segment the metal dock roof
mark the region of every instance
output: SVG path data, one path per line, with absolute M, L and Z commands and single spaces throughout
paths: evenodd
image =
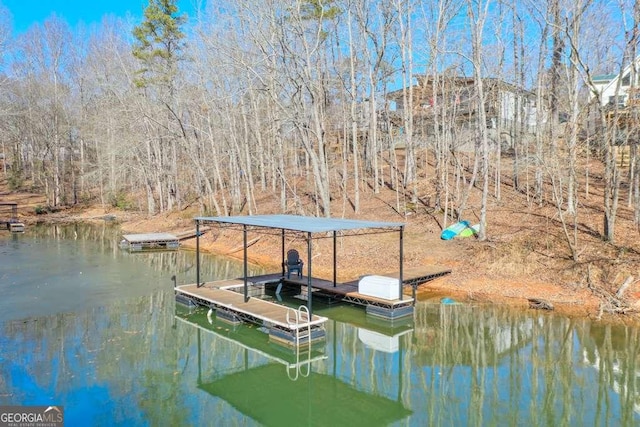
M 275 215 L 261 215 L 239 216 L 217 217 L 196 217 L 195 220 L 201 222 L 213 222 L 269 228 L 313 233 L 320 232 L 339 231 L 365 229 L 398 228 L 402 227 L 406 224 L 397 222 L 387 222 L 318 217 L 277 214 Z

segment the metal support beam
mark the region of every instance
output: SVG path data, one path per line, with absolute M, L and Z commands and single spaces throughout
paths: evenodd
M 281 257 L 282 263 L 281 261 L 282 273 L 282 277 L 284 278 L 286 272 L 285 269 L 285 231 L 283 228 L 281 231 Z
M 200 278 L 200 231 L 199 233 L 200 228 L 200 224 L 199 220 L 196 219 L 195 223 L 196 227 L 196 284 L 198 289 L 201 285 Z
M 334 229 L 333 234 L 333 286 L 336 287 L 337 285 L 337 250 L 336 237 L 337 233 Z
M 248 291 L 248 281 L 247 277 L 248 273 L 247 247 L 247 226 L 243 224 L 243 257 L 244 263 L 243 267 L 244 285 L 244 302 L 247 302 L 249 300 Z
M 308 232 L 307 237 L 307 265 L 308 263 L 307 282 L 308 290 L 307 307 L 309 312 L 310 320 L 313 316 L 312 311 L 312 247 L 311 245 L 312 241 L 311 237 L 311 232 Z
M 400 226 L 399 231 L 399 299 L 403 299 L 403 234 L 404 226 Z M 415 305 L 415 298 L 414 303 Z

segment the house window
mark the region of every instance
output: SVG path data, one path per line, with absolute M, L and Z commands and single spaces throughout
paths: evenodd
M 626 95 L 618 95 L 617 97 L 615 96 L 609 96 L 609 105 L 612 106 L 616 104 L 616 98 L 617 100 L 617 106 L 620 107 L 625 107 L 626 103 Z
M 622 79 L 622 86 L 625 87 L 629 86 L 630 84 L 630 73 L 627 73 Z

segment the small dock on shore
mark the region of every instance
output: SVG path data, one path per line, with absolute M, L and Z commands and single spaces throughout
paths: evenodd
M 142 234 L 131 234 L 123 235 L 123 239 L 120 243 L 120 248 L 134 252 L 146 250 L 177 250 L 179 247 L 179 241 L 176 235 L 168 233 L 144 233 Z
M 15 202 L 0 202 L 0 227 L 15 233 L 25 231 L 25 227 L 24 223 L 20 222 L 18 218 L 17 210 L 18 204 Z M 4 211 L 11 211 L 7 212 Z

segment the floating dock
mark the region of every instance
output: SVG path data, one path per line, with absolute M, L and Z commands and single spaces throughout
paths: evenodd
M 304 305 L 296 309 L 254 297 L 249 297 L 246 301 L 243 294 L 239 292 L 244 288 L 244 282 L 240 279 L 205 283 L 199 287 L 195 284 L 183 285 L 175 288 L 177 300 L 185 304 L 189 299 L 196 304 L 216 310 L 216 318 L 232 324 L 247 322 L 267 328 L 271 340 L 295 347 L 324 339 L 326 334 L 323 325 L 327 318 L 314 315 L 310 317 Z
M 313 296 L 322 296 L 331 300 L 348 302 L 366 307 L 366 313 L 386 319 L 393 320 L 412 314 L 415 297 L 408 297 L 403 294 L 398 298 L 384 298 L 362 293 L 359 284 L 360 280 L 355 280 L 339 283 L 328 280 L 311 277 L 311 284 Z M 421 285 L 427 282 L 451 273 L 451 269 L 438 266 L 424 266 L 405 270 L 403 276 L 403 285 L 412 287 L 414 291 Z M 282 284 L 282 288 L 296 286 L 300 288 L 299 298 L 306 300 L 308 278 L 303 276 L 287 278 L 280 273 L 249 277 L 248 281 L 253 284 L 260 284 L 276 286 Z M 400 273 L 389 273 L 382 276 L 397 280 Z M 395 285 L 390 285 L 391 290 L 396 290 Z
M 328 295 L 331 299 L 350 302 L 366 306 L 367 313 L 387 320 L 399 319 L 413 314 L 416 288 L 422 283 L 450 273 L 450 268 L 430 267 L 410 270 L 404 269 L 403 241 L 404 223 L 358 220 L 339 218 L 325 218 L 290 215 L 250 215 L 246 216 L 212 217 L 196 217 L 196 284 L 175 287 L 177 301 L 214 307 L 222 318 L 227 316 L 230 321 L 246 321 L 265 325 L 274 338 L 298 345 L 301 339 L 315 340 L 312 330 L 327 319 L 313 317 L 312 302 L 314 295 Z M 398 233 L 398 273 L 384 276 L 370 275 L 351 282 L 337 284 L 338 235 L 342 237 L 393 232 Z M 205 224 L 214 224 L 221 229 L 232 229 L 242 232 L 242 243 L 244 272 L 242 278 L 231 284 L 205 283 L 200 278 L 200 231 Z M 280 255 L 282 268 L 279 273 L 254 277 L 248 277 L 248 248 L 261 237 L 249 240 L 249 232 L 278 236 L 280 241 Z M 313 239 L 331 239 L 333 243 L 332 259 L 333 263 L 333 281 L 313 277 Z M 284 287 L 291 287 L 298 293 L 297 297 L 306 301 L 306 305 L 294 310 L 252 296 L 253 292 L 263 290 L 269 286 L 274 286 L 277 299 Z M 305 242 L 307 247 L 305 260 L 298 279 L 287 278 L 286 257 L 287 236 L 292 242 Z M 413 287 L 413 297 L 405 297 L 404 290 L 406 285 Z M 324 329 L 317 328 L 317 337 L 324 337 Z M 308 328 L 307 336 L 302 335 L 301 328 Z
M 25 232 L 25 225 L 18 220 L 17 209 L 18 204 L 15 202 L 0 202 L 0 215 L 2 215 L 3 208 L 5 207 L 11 210 L 10 217 L 8 218 L 0 216 L 0 227 L 4 228 L 12 232 Z
M 199 287 L 195 284 L 183 285 L 175 288 L 177 301 L 188 306 L 192 304 L 214 308 L 218 318 L 225 319 L 232 323 L 245 321 L 267 327 L 273 339 L 291 345 L 296 345 L 300 342 L 308 342 L 309 336 L 312 341 L 324 338 L 324 328 L 319 327 L 327 318 L 313 316 L 310 322 L 304 306 L 297 310 L 252 296 L 245 302 L 242 292 L 244 288 L 244 279 L 235 279 L 204 283 Z M 359 280 L 335 284 L 331 281 L 318 278 L 311 278 L 311 286 L 314 297 L 324 297 L 330 300 L 348 302 L 366 307 L 366 313 L 386 320 L 396 320 L 413 314 L 414 298 L 403 295 L 399 298 L 389 299 L 377 297 L 359 292 Z M 295 289 L 298 293 L 297 297 L 304 300 L 308 299 L 307 288 L 308 278 L 304 277 L 288 279 L 280 273 L 247 277 L 248 295 L 264 295 L 264 287 L 272 287 L 277 295 L 284 289 Z M 416 287 L 429 281 L 450 273 L 451 269 L 431 266 L 406 270 L 403 282 L 406 286 Z M 393 278 L 394 272 L 388 275 Z
M 146 233 L 142 234 L 131 234 L 123 235 L 123 239 L 120 243 L 120 247 L 133 252 L 145 250 L 177 250 L 180 245 L 178 237 L 169 233 Z
M 25 227 L 24 223 L 18 222 L 10 222 L 9 221 L 8 226 L 9 231 L 16 233 L 19 232 L 23 232 L 25 231 Z

